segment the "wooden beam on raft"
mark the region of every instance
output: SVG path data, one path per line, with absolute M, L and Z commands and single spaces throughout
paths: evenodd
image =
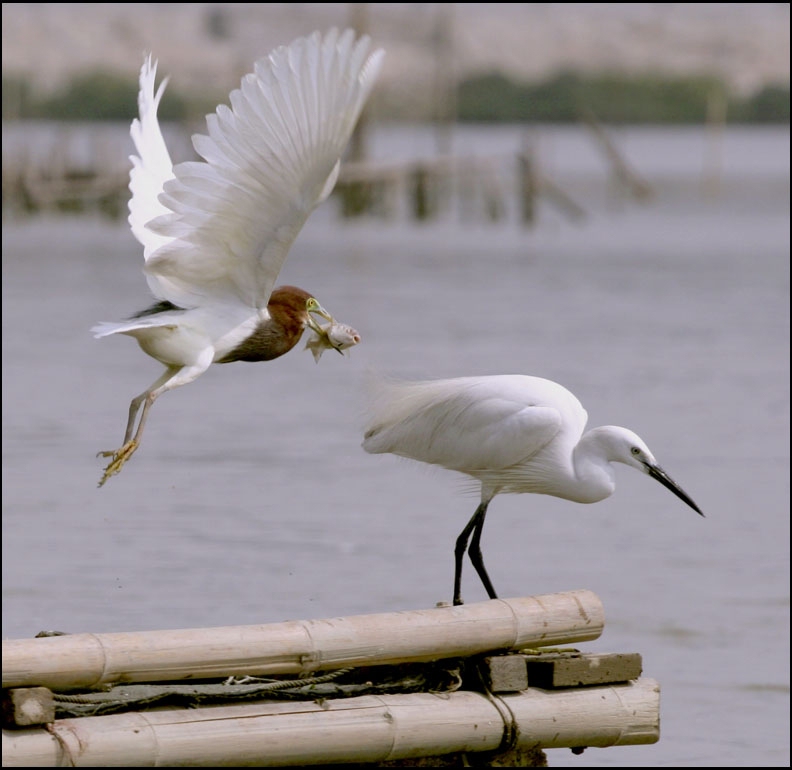
M 568 748 L 647 744 L 659 739 L 659 686 L 653 679 L 640 679 L 624 684 L 548 691 L 534 689 L 497 696 L 469 691 L 366 696 L 314 702 L 257 702 L 231 706 L 209 706 L 198 709 L 161 709 L 153 711 L 59 720 L 45 728 L 3 731 L 3 766 L 245 766 L 288 766 L 385 762 L 408 758 L 441 756 L 461 752 L 501 752 L 523 748 Z
M 589 590 L 578 590 L 530 597 L 492 600 L 473 604 L 332 619 L 289 621 L 271 624 L 178 630 L 98 634 L 71 634 L 2 642 L 2 687 L 7 688 L 42 686 L 55 690 L 87 688 L 119 682 L 154 682 L 250 675 L 297 674 L 348 667 L 382 665 L 469 656 L 481 653 L 570 644 L 599 638 L 604 626 L 604 610 L 598 597 Z

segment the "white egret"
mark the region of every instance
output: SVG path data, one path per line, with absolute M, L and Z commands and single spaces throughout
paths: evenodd
M 462 561 L 470 539 L 469 557 L 491 599 L 498 598 L 483 563 L 480 542 L 486 513 L 491 500 L 499 493 L 533 493 L 550 495 L 580 503 L 593 503 L 609 497 L 615 490 L 614 462 L 624 463 L 656 479 L 701 515 L 699 507 L 661 468 L 643 440 L 629 429 L 607 425 L 584 431 L 588 415 L 576 397 L 561 385 L 547 379 L 520 375 L 494 375 L 412 382 L 374 381 L 371 413 L 362 447 L 369 453 L 390 453 L 467 474 L 481 483 L 480 505 L 456 540 L 453 604 L 462 604 L 461 591 Z
M 309 346 L 317 360 L 323 349 L 345 350 L 361 340 L 353 328 L 336 322 L 309 291 L 289 286 L 272 289 L 291 246 L 312 210 L 330 195 L 338 176 L 340 159 L 381 67 L 383 50 L 369 53 L 370 39 L 334 29 L 322 36 L 318 32 L 279 48 L 257 62 L 254 69 L 230 95 L 230 107 L 221 104 L 207 119 L 208 135 L 194 135 L 193 146 L 202 160 L 173 166 L 158 123 L 157 112 L 167 78 L 155 92 L 156 63 L 149 54 L 140 70 L 139 115 L 130 128 L 137 154 L 131 158 L 129 220 L 132 232 L 144 247 L 144 274 L 157 303 L 121 323 L 100 323 L 92 329 L 97 338 L 120 333 L 134 337 L 144 352 L 166 365 L 165 373 L 131 402 L 123 445 L 117 450 L 98 453 L 111 459 L 98 486 L 120 470 L 138 446 L 150 407 L 162 393 L 193 381 L 213 363 L 271 360 L 291 350 L 308 326 L 318 337 Z M 322 327 L 310 314 L 328 319 Z

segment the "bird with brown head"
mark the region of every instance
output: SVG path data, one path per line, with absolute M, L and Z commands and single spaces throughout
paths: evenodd
M 208 134 L 193 136 L 193 146 L 202 160 L 172 164 L 156 115 L 166 81 L 155 90 L 156 64 L 148 55 L 140 71 L 139 117 L 132 122 L 131 133 L 137 154 L 131 157 L 129 221 L 133 234 L 144 247 L 144 274 L 157 303 L 125 321 L 100 323 L 92 329 L 96 337 L 121 334 L 135 338 L 143 351 L 166 366 L 164 373 L 149 387 L 131 401 L 123 444 L 119 449 L 98 453 L 110 459 L 98 486 L 119 472 L 137 449 L 150 408 L 159 395 L 193 381 L 215 363 L 273 360 L 293 349 L 307 328 L 317 336 L 307 344 L 317 361 L 326 348 L 341 352 L 361 341 L 354 328 L 338 323 L 311 293 L 294 286 L 273 287 L 292 244 L 311 212 L 330 195 L 338 177 L 341 157 L 377 77 L 384 53 L 370 50 L 369 37 L 334 30 L 301 38 L 261 59 L 230 95 L 230 107 L 221 104 L 207 119 Z M 323 327 L 314 316 L 327 320 Z

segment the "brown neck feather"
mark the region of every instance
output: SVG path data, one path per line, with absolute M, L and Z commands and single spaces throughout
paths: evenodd
M 301 337 L 309 318 L 305 305 L 312 295 L 297 287 L 283 286 L 274 290 L 268 303 L 269 318 L 258 325 L 251 335 L 244 340 L 217 363 L 225 363 L 240 361 L 254 362 L 271 360 L 285 354 L 295 346 Z

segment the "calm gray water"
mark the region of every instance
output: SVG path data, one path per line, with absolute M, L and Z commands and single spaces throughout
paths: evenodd
M 460 477 L 391 456 L 369 456 L 360 449 L 365 372 L 372 369 L 409 377 L 525 372 L 557 380 L 580 396 L 592 424 L 619 423 L 641 434 L 665 468 L 706 511 L 704 520 L 649 478 L 619 466 L 613 497 L 590 507 L 539 496 L 501 496 L 492 503 L 483 542 L 485 560 L 500 596 L 512 597 L 584 588 L 598 593 L 607 612 L 605 632 L 586 652 L 641 652 L 645 675 L 661 683 L 662 735 L 657 745 L 547 752 L 551 766 L 789 766 L 789 131 L 734 131 L 724 137 L 720 194 L 704 197 L 698 185 L 705 143 L 697 131 L 624 131 L 619 136 L 634 165 L 659 188 L 657 199 L 645 207 L 618 198 L 604 180 L 604 166 L 584 134 L 563 131 L 540 136 L 548 171 L 575 176 L 590 218 L 573 226 L 545 207 L 535 230 L 452 217 L 418 228 L 399 220 L 340 224 L 330 203 L 316 213 L 298 240 L 280 279 L 310 289 L 338 318 L 358 328 L 364 340 L 348 357 L 326 354 L 318 364 L 299 348 L 276 362 L 215 367 L 191 385 L 168 394 L 154 405 L 141 448 L 119 475 L 97 490 L 103 462 L 95 453 L 120 445 L 130 399 L 156 379 L 161 369 L 128 338 L 94 340 L 88 332 L 94 321 L 122 318 L 148 303 L 141 253 L 125 225 L 85 218 L 5 219 L 3 232 L 3 636 L 27 638 L 44 629 L 95 633 L 247 624 L 424 608 L 451 597 L 453 542 L 478 500 Z M 377 135 L 372 146 L 382 156 L 425 152 L 431 135 L 392 131 Z M 460 148 L 486 156 L 508 149 L 520 133 L 504 129 L 464 133 Z M 468 603 L 487 597 L 467 563 L 463 588 Z

